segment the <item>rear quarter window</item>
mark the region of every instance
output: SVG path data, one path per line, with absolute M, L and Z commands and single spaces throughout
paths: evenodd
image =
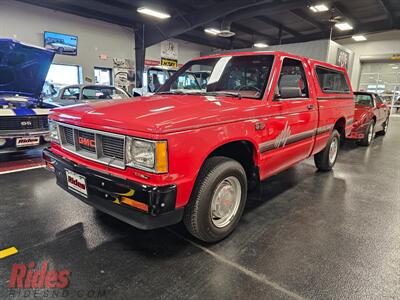
M 316 66 L 316 72 L 318 81 L 321 91 L 328 94 L 332 93 L 339 94 L 346 94 L 350 93 L 350 89 L 344 73 L 340 71 L 324 67 Z

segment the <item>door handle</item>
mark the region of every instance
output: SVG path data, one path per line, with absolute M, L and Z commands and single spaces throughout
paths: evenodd
M 312 104 L 308 104 L 307 107 L 307 109 L 312 110 L 314 107 L 314 105 Z

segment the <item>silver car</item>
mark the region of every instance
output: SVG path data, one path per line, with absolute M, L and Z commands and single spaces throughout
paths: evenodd
M 59 107 L 89 102 L 96 101 L 126 99 L 131 97 L 128 93 L 121 89 L 113 86 L 105 85 L 95 85 L 81 84 L 79 85 L 72 85 L 64 87 L 59 90 L 58 94 L 50 98 L 44 100 L 45 104 L 51 107 Z

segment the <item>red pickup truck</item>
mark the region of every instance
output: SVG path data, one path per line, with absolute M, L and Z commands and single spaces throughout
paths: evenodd
M 211 242 L 221 240 L 233 231 L 242 215 L 249 190 L 255 188 L 259 182 L 313 155 L 316 167 L 327 172 L 335 165 L 341 139 L 347 137 L 351 132 L 354 113 L 353 93 L 345 70 L 329 64 L 280 52 L 242 52 L 214 55 L 195 59 L 187 63 L 164 84 L 154 96 L 79 105 L 55 110 L 50 119 L 52 141 L 51 148 L 44 151 L 44 158 L 48 168 L 56 174 L 58 185 L 88 204 L 138 228 L 149 229 L 170 225 L 183 220 L 189 232 L 201 240 Z M 192 72 L 207 71 L 210 75 L 206 84 L 200 84 Z

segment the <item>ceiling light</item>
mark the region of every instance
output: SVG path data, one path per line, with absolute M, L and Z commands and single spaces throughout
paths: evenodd
M 144 14 L 155 17 L 161 19 L 166 19 L 172 17 L 169 14 L 150 9 L 151 8 L 142 7 L 140 8 L 138 8 L 137 11 L 139 13 Z
M 397 66 L 393 66 L 392 69 L 399 69 L 399 67 Z
M 324 4 L 317 4 L 319 5 L 310 6 L 310 8 L 313 12 L 317 13 L 318 12 L 324 12 L 329 11 L 329 8 Z
M 342 31 L 352 30 L 353 28 L 354 27 L 350 25 L 350 24 L 346 22 L 343 22 L 335 24 L 335 27 Z
M 214 35 L 216 35 L 220 34 L 221 31 L 215 28 L 206 28 L 203 30 L 207 33 Z
M 358 42 L 362 41 L 366 41 L 368 39 L 363 35 L 354 35 L 353 34 L 352 39 Z
M 254 46 L 255 47 L 260 48 L 264 48 L 269 46 L 270 45 L 260 42 L 259 43 L 255 43 Z

